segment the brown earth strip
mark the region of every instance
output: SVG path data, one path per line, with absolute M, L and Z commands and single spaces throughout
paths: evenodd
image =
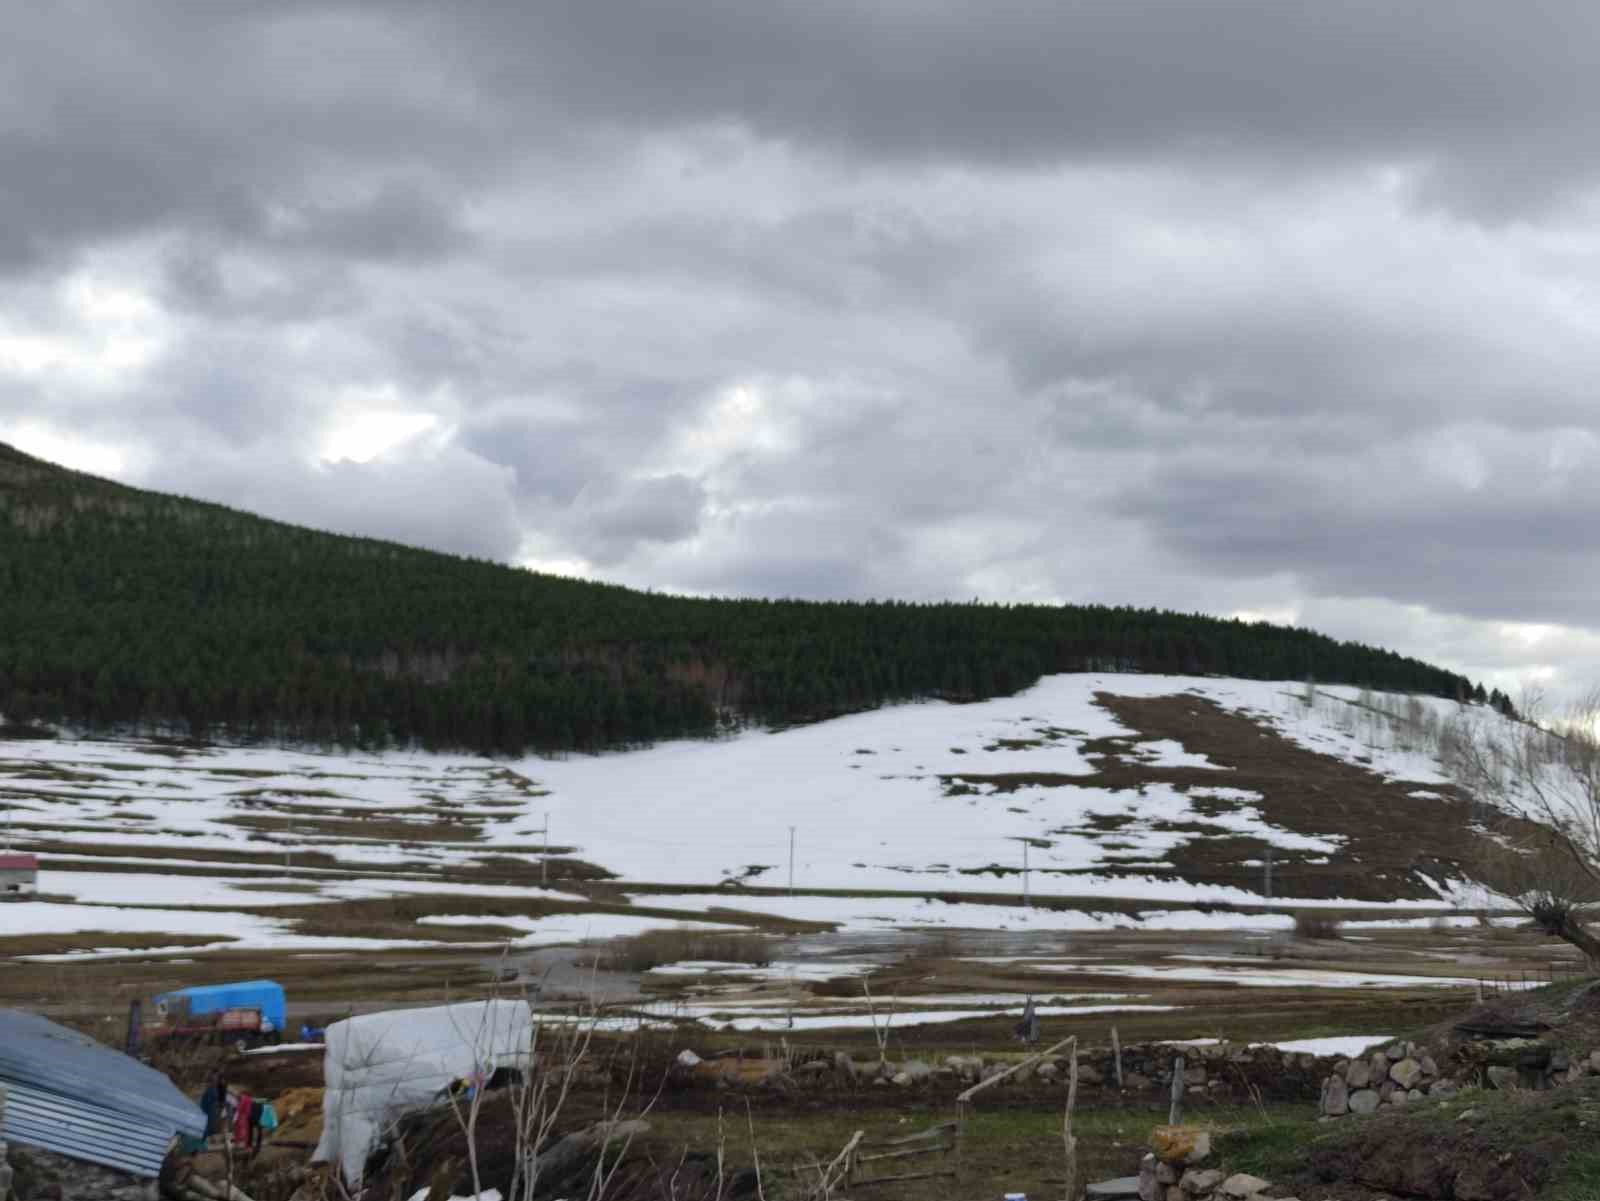
M 1255 809 L 1269 825 L 1298 835 L 1341 838 L 1344 845 L 1323 864 L 1320 853 L 1276 849 L 1275 895 L 1291 899 L 1345 898 L 1366 902 L 1436 899 L 1424 876 L 1441 881 L 1467 877 L 1466 865 L 1483 858 L 1484 841 L 1472 826 L 1498 816 L 1462 796 L 1454 787 L 1384 779 L 1367 768 L 1301 747 L 1267 723 L 1226 709 L 1194 692 L 1162 697 L 1127 697 L 1098 692 L 1094 700 L 1135 733 L 1084 743 L 1085 756 L 1100 756 L 1098 770 L 1082 775 L 1028 772 L 942 776 L 948 794 L 974 793 L 984 783 L 1005 794 L 1026 787 L 1095 788 L 1135 793 L 1156 782 L 1179 789 L 1227 787 L 1258 793 L 1259 802 L 1196 797 L 1195 809 L 1214 814 L 1237 808 Z M 1172 876 L 1196 884 L 1228 885 L 1260 891 L 1263 870 L 1245 862 L 1264 858 L 1268 843 L 1250 836 L 1209 834 L 1187 840 L 1164 856 Z M 1124 758 L 1134 741 L 1173 740 L 1224 769 L 1153 766 Z M 1113 856 L 1093 874 L 1143 876 L 1152 874 L 1147 856 L 1120 864 Z M 1424 787 L 1438 798 L 1407 795 Z

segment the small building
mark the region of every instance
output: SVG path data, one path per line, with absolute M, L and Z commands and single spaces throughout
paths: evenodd
M 163 1074 L 84 1035 L 26 1011 L 0 1008 L 0 1088 L 7 1096 L 0 1118 L 0 1140 L 116 1171 L 141 1181 L 157 1177 L 176 1136 L 202 1137 L 207 1129 L 206 1115 Z M 78 1195 L 105 1196 L 108 1190 Z
M 33 854 L 27 854 L 0 852 L 0 900 L 30 897 L 36 893 L 38 880 L 38 860 Z

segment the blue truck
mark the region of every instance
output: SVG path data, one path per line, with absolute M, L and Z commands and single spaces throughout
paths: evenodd
M 190 987 L 161 994 L 154 999 L 158 1022 L 149 1032 L 155 1038 L 226 1042 L 241 1051 L 263 1043 L 280 1041 L 286 1022 L 285 994 L 281 985 L 268 979 L 226 984 Z

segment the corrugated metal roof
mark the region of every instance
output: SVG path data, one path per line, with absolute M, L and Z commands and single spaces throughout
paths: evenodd
M 8 1082 L 8 1100 L 3 1133 L 9 1141 L 31 1145 L 147 1178 L 157 1176 L 175 1133 L 171 1124 L 153 1124 L 124 1114 L 109 1122 L 106 1113 L 92 1103 Z
M 161 1073 L 68 1028 L 21 1010 L 0 1009 L 0 1078 L 9 1092 L 0 1137 L 148 1177 L 157 1175 L 174 1133 L 203 1135 L 205 1115 Z

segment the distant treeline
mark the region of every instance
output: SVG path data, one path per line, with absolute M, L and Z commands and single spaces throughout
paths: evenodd
M 608 748 L 711 733 L 731 723 L 798 723 L 917 697 L 967 701 L 1013 693 L 1052 671 L 1136 671 L 1314 680 L 1484 700 L 1466 678 L 1391 652 L 1298 629 L 1152 610 L 1090 606 L 870 603 L 696 599 L 649 593 L 286 525 L 208 503 L 133 489 L 43 463 L 0 443 L 0 710 L 8 722 L 63 721 L 86 728 L 178 728 L 193 735 L 370 745 L 415 744 L 493 752 Z

